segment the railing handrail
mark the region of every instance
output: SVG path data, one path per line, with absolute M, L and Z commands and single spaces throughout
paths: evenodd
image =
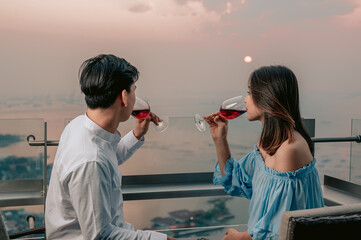
M 361 135 L 355 135 L 357 136 L 343 137 L 338 137 L 320 138 L 311 138 L 311 139 L 314 143 L 325 142 L 355 142 L 360 143 L 361 141 Z
M 158 199 L 169 198 L 190 197 L 213 196 L 227 195 L 221 187 L 214 186 L 211 180 L 212 178 L 213 172 L 204 172 L 202 173 L 188 173 L 168 174 L 146 175 L 123 176 L 123 188 L 124 200 L 135 200 Z M 314 143 L 327 142 L 354 142 L 361 143 L 361 135 L 355 135 L 357 136 L 345 137 L 315 138 L 315 137 L 310 138 Z M 45 135 L 45 140 L 36 141 L 34 135 L 29 135 L 27 139 L 29 146 L 42 146 L 46 148 L 49 146 L 59 146 L 59 140 L 47 140 Z
M 315 143 L 330 142 L 354 142 L 361 143 L 361 135 L 355 135 L 357 136 L 343 137 L 338 137 L 318 138 L 314 137 L 310 139 Z M 27 139 L 29 146 L 43 146 L 45 145 L 45 141 L 41 140 L 42 141 L 34 141 L 36 140 L 30 141 L 30 138 L 36 138 L 32 135 L 28 135 Z M 59 140 L 47 140 L 47 146 L 58 146 L 59 142 Z
M 45 141 L 28 141 L 29 146 L 43 146 L 45 145 Z M 47 146 L 58 146 L 59 144 L 59 140 L 48 140 L 47 142 Z

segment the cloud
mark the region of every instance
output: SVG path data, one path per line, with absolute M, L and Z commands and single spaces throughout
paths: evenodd
M 266 1 L 256 0 L 252 1 L 240 0 L 221 1 L 217 0 L 176 0 L 170 1 L 154 0 L 150 3 L 145 1 L 110 1 L 104 2 L 79 0 L 76 4 L 71 0 L 57 1 L 44 1 L 38 0 L 26 1 L 15 0 L 6 2 L 0 10 L 0 29 L 5 29 L 10 34 L 27 31 L 28 39 L 38 36 L 49 42 L 49 37 L 53 36 L 53 41 L 70 41 L 74 42 L 74 38 L 94 41 L 100 38 L 107 38 L 119 43 L 130 42 L 139 42 L 141 38 L 146 38 L 148 42 L 184 42 L 197 44 L 201 43 L 205 44 L 211 41 L 224 40 L 224 37 L 229 37 L 237 40 L 247 38 L 251 35 L 257 37 L 259 32 L 274 24 L 288 26 L 301 20 L 320 19 L 331 17 L 338 15 L 338 19 L 346 24 L 359 24 L 361 17 L 361 10 L 359 1 L 353 0 L 335 0 L 331 1 L 319 0 L 287 1 L 283 0 Z
M 52 2 L 45 2 L 38 0 L 33 0 L 30 4 L 16 0 L 7 1 L 4 8 L 0 8 L 0 29 L 4 30 L 7 38 L 18 35 L 23 39 L 25 34 L 27 40 L 39 38 L 48 44 L 58 42 L 62 44 L 66 42 L 73 44 L 86 38 L 87 44 L 105 39 L 119 44 L 136 43 L 142 42 L 145 37 L 148 44 L 154 42 L 177 42 L 208 41 L 208 34 L 214 34 L 212 30 L 218 25 L 221 19 L 221 13 L 207 8 L 202 1 L 187 1 L 182 4 L 172 1 L 155 0 L 150 3 L 141 0 L 137 5 L 132 1 L 111 1 L 103 2 L 79 0 L 76 4 L 72 1 Z
M 190 0 L 173 0 L 180 5 L 184 5 Z
M 354 7 L 352 11 L 342 15 L 338 15 L 335 17 L 336 21 L 345 26 L 352 27 L 360 27 L 361 23 L 361 2 L 358 0 L 350 0 L 347 2 L 351 3 Z
M 152 7 L 148 6 L 150 5 L 143 4 L 140 4 L 133 6 L 129 8 L 129 11 L 137 13 L 143 13 L 148 12 L 152 10 Z
M 215 11 L 223 15 L 232 14 L 230 13 L 238 12 L 238 15 L 240 10 L 244 9 L 246 2 L 246 0 L 230 0 L 226 1 L 212 0 L 206 0 L 208 1 L 203 1 L 205 8 L 211 11 Z

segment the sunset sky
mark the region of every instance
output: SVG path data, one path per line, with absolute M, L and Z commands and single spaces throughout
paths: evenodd
M 12 106 L 11 101 L 26 101 L 35 97 L 55 103 L 58 95 L 72 96 L 76 98 L 81 96 L 78 83 L 78 68 L 84 60 L 101 53 L 111 53 L 125 58 L 138 68 L 141 74 L 138 84 L 137 95 L 149 100 L 153 110 L 172 116 L 193 116 L 197 111 L 204 114 L 217 110 L 221 101 L 247 90 L 247 79 L 252 70 L 264 65 L 281 64 L 292 68 L 299 79 L 301 95 L 301 109 L 304 116 L 318 119 L 325 124 L 338 120 L 349 132 L 333 132 L 337 134 L 350 134 L 350 118 L 361 118 L 361 109 L 359 105 L 361 98 L 361 0 L 232 0 L 228 1 L 214 0 L 103 0 L 60 0 L 0 0 L 0 65 L 1 77 L 0 100 L 0 113 L 3 118 Z M 252 56 L 252 62 L 247 63 L 243 60 L 247 56 Z M 35 118 L 40 112 L 34 112 Z

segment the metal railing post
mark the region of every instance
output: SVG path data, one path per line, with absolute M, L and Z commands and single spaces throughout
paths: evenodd
M 302 122 L 306 130 L 311 138 L 311 140 L 314 136 L 315 138 L 315 119 L 308 119 L 302 118 Z M 316 143 L 312 142 L 312 146 L 314 150 L 312 153 L 312 156 L 316 155 L 315 154 L 315 144 Z
M 44 184 L 43 182 L 44 186 L 43 190 L 44 198 L 44 214 L 45 212 L 45 204 L 47 193 L 47 142 L 48 144 L 47 137 L 47 122 L 44 122 Z

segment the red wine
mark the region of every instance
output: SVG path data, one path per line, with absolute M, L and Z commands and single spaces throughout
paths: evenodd
M 220 109 L 220 113 L 224 118 L 229 119 L 233 119 L 238 117 L 246 112 L 246 110 L 242 110 L 226 109 Z
M 136 109 L 138 110 L 133 110 L 132 113 L 133 116 L 139 119 L 143 119 L 147 117 L 150 114 L 150 110 L 148 109 Z

